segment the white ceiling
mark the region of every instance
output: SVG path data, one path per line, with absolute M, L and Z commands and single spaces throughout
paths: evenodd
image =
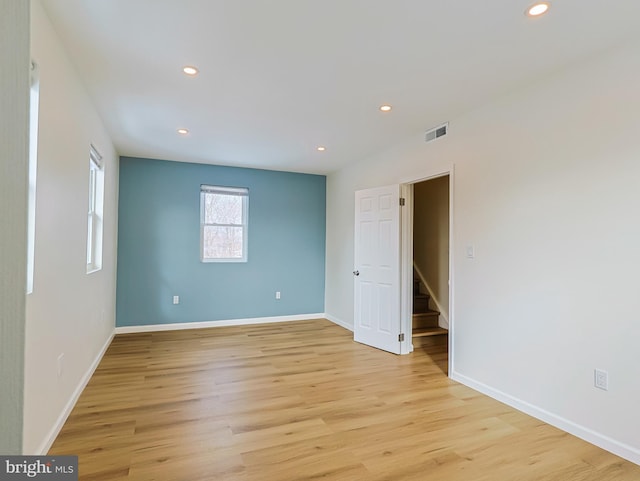
M 632 38 L 639 25 L 640 0 L 555 0 L 548 15 L 533 20 L 524 15 L 528 0 L 41 0 L 121 155 L 326 174 L 372 154 L 482 104 L 500 94 L 536 80 L 568 64 Z M 183 65 L 196 65 L 201 75 L 191 79 L 181 72 Z M 393 104 L 393 111 L 384 115 L 377 109 L 383 103 Z M 175 133 L 180 126 L 191 130 L 187 137 Z M 328 148 L 322 154 L 314 149 L 320 144 Z

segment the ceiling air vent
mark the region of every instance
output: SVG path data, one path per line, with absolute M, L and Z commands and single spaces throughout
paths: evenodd
M 429 130 L 425 133 L 425 142 L 430 142 L 446 135 L 447 135 L 448 131 L 449 124 L 448 122 Z

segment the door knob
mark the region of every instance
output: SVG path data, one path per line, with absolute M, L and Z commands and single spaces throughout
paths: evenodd
M 360 274 L 358 270 L 354 270 L 356 271 L 353 271 L 353 275 L 355 276 L 359 276 Z

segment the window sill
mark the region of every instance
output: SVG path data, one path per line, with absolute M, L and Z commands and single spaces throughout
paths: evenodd
M 201 259 L 202 264 L 203 263 L 246 263 L 247 259 L 245 258 L 243 259 Z

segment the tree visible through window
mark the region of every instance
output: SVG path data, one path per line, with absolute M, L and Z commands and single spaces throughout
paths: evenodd
M 201 261 L 206 262 L 247 262 L 247 226 L 248 204 L 248 189 L 242 188 L 201 185 Z

